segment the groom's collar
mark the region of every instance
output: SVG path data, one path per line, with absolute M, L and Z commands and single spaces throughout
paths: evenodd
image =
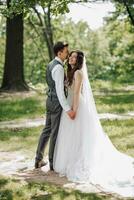
M 58 57 L 56 55 L 55 59 L 61 63 L 63 65 L 64 64 L 62 60 Z

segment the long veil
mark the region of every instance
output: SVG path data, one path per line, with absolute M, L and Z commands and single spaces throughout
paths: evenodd
M 96 184 L 100 184 L 103 187 L 108 189 L 109 190 L 119 193 L 122 195 L 127 196 L 131 196 L 131 194 L 134 198 L 134 158 L 131 157 L 117 150 L 107 135 L 104 131 L 100 122 L 97 112 L 95 102 L 89 80 L 88 75 L 86 61 L 85 57 L 84 56 L 84 61 L 82 71 L 83 69 L 83 81 L 82 94 L 84 98 L 84 100 L 86 104 L 87 111 L 86 115 L 88 119 L 85 120 L 90 120 L 89 123 L 90 124 L 88 128 L 90 133 L 93 137 L 89 139 L 93 141 L 88 145 L 92 145 L 92 157 L 90 165 L 91 172 L 90 177 L 92 181 Z M 88 136 L 87 136 L 87 142 L 88 140 Z
M 82 69 L 83 73 L 83 78 L 84 76 L 83 80 L 83 84 L 82 91 L 84 98 L 86 102 L 88 111 L 92 113 L 93 114 L 92 116 L 96 118 L 98 118 L 97 112 L 94 99 L 92 91 L 89 80 L 88 75 L 86 62 L 86 58 L 84 56 L 83 67 Z

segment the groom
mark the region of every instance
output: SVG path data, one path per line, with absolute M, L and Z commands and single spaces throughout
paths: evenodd
M 36 153 L 35 164 L 35 168 L 40 168 L 46 164 L 43 160 L 44 150 L 46 146 L 49 139 L 50 137 L 49 154 L 49 158 L 50 170 L 53 170 L 53 159 L 54 149 L 58 132 L 60 121 L 60 120 L 62 109 L 64 109 L 68 115 L 72 120 L 75 118 L 75 113 L 70 107 L 67 102 L 64 91 L 64 72 L 63 63 L 67 57 L 68 55 L 68 43 L 58 42 L 54 45 L 54 48 L 55 58 L 48 64 L 46 72 L 46 80 L 48 87 L 49 91 L 48 92 L 48 96 L 46 102 L 46 123 L 44 128 L 41 134 L 38 145 Z

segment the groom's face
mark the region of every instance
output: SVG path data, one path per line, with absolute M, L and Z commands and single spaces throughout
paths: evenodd
M 64 49 L 60 52 L 60 56 L 63 61 L 66 59 L 67 59 L 69 53 L 68 48 L 69 47 L 64 47 Z

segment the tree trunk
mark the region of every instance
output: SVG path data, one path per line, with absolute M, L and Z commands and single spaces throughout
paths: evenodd
M 53 42 L 52 38 L 48 35 L 53 33 L 51 32 L 50 34 L 50 29 L 48 29 L 46 34 L 46 30 L 44 30 L 44 37 L 48 50 L 49 60 L 52 60 L 54 57 L 53 44 Z
M 19 15 L 13 17 L 15 18 L 9 19 L 11 18 L 7 18 L 6 27 L 6 45 L 5 60 L 4 69 L 3 80 L 1 88 L 2 91 L 23 91 L 28 90 L 28 87 L 24 79 L 23 60 L 23 15 L 21 14 Z M 10 0 L 8 0 L 7 2 L 8 8 L 9 6 Z

